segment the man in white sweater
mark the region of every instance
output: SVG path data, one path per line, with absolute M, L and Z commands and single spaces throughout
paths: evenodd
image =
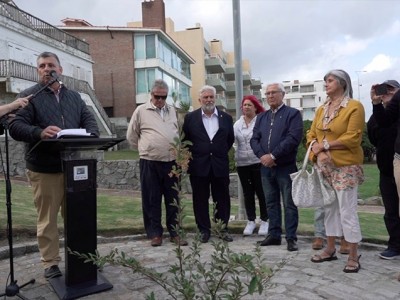
M 170 241 L 181 246 L 187 245 L 187 242 L 180 238 L 175 229 L 178 224 L 177 218 L 178 208 L 173 205 L 174 201 L 178 202 L 178 193 L 173 187 L 176 182 L 176 178 L 168 176 L 175 164 L 175 156 L 171 148 L 171 144 L 174 140 L 179 135 L 178 131 L 177 116 L 174 107 L 167 104 L 166 100 L 168 96 L 168 85 L 162 80 L 156 80 L 151 90 L 151 99 L 146 103 L 137 107 L 132 116 L 127 131 L 127 140 L 133 149 L 138 149 L 140 158 L 140 175 L 142 199 L 142 204 L 144 224 L 147 236 L 151 241 L 151 245 L 155 247 L 162 245 L 163 228 L 161 220 L 162 216 L 162 197 L 164 196 L 166 215 L 166 225 L 170 235 Z

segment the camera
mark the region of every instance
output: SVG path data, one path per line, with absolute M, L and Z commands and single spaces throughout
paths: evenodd
M 386 84 L 381 84 L 376 86 L 375 87 L 375 94 L 379 96 L 380 95 L 384 95 L 388 94 L 388 88 Z

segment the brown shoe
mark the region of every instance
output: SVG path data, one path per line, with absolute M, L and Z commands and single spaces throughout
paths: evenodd
M 151 240 L 151 246 L 155 247 L 163 245 L 162 244 L 162 237 L 160 236 L 156 236 L 158 237 L 153 237 Z
M 188 242 L 186 240 L 182 239 L 178 236 L 173 236 L 175 237 L 170 237 L 170 242 L 180 246 L 187 246 L 188 244 Z
M 324 242 L 323 238 L 319 237 L 315 238 L 312 244 L 312 249 L 317 250 L 321 250 L 323 248 Z
M 348 243 L 344 238 L 345 237 L 341 237 L 340 248 L 338 252 L 342 254 L 349 254 L 350 252 L 350 247 Z

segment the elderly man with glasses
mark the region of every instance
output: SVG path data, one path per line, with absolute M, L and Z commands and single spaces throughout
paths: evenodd
M 270 218 L 268 234 L 265 239 L 257 243 L 261 246 L 281 245 L 282 225 L 281 202 L 281 195 L 283 201 L 285 226 L 287 246 L 287 251 L 298 251 L 297 241 L 298 211 L 293 201 L 291 193 L 291 187 L 292 183 L 289 175 L 297 171 L 296 162 L 297 151 L 303 135 L 303 126 L 302 117 L 299 110 L 285 105 L 283 101 L 285 93 L 283 85 L 279 83 L 268 84 L 266 91 L 267 101 L 270 109 L 257 117 L 250 143 L 255 155 L 259 157 L 262 165 L 261 170 L 261 175 L 268 213 Z
M 162 246 L 163 227 L 161 222 L 162 216 L 162 197 L 164 196 L 166 215 L 166 225 L 170 235 L 170 242 L 183 246 L 188 245 L 186 241 L 180 238 L 176 230 L 178 223 L 177 215 L 178 211 L 178 207 L 174 205 L 174 201 L 178 202 L 178 192 L 173 188 L 176 182 L 176 178 L 168 176 L 175 164 L 175 155 L 171 148 L 171 144 L 174 140 L 179 135 L 178 131 L 177 116 L 174 107 L 167 104 L 166 100 L 168 96 L 168 84 L 162 80 L 156 80 L 151 90 L 151 99 L 146 103 L 137 107 L 134 112 L 130 121 L 127 131 L 127 140 L 133 149 L 138 149 L 140 160 L 140 176 L 144 225 L 147 236 L 151 241 L 151 247 Z

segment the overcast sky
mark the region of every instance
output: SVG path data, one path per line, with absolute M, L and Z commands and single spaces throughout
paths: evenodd
M 339 68 L 346 70 L 353 80 L 354 98 L 361 98 L 368 116 L 371 112 L 369 93 L 370 85 L 389 79 L 400 80 L 400 1 L 396 0 L 240 0 L 241 17 L 242 57 L 250 60 L 252 76 L 260 79 L 264 83 L 299 80 L 320 80 L 330 69 Z M 141 20 L 141 0 L 70 0 L 66 1 L 56 0 L 13 0 L 19 8 L 53 25 L 62 25 L 61 20 L 68 17 L 84 19 L 93 25 L 126 26 L 127 22 Z M 177 31 L 192 27 L 198 22 L 203 26 L 206 40 L 222 39 L 225 51 L 234 51 L 233 35 L 232 0 L 165 0 L 166 16 L 173 19 Z M 358 90 L 358 81 L 361 85 Z

